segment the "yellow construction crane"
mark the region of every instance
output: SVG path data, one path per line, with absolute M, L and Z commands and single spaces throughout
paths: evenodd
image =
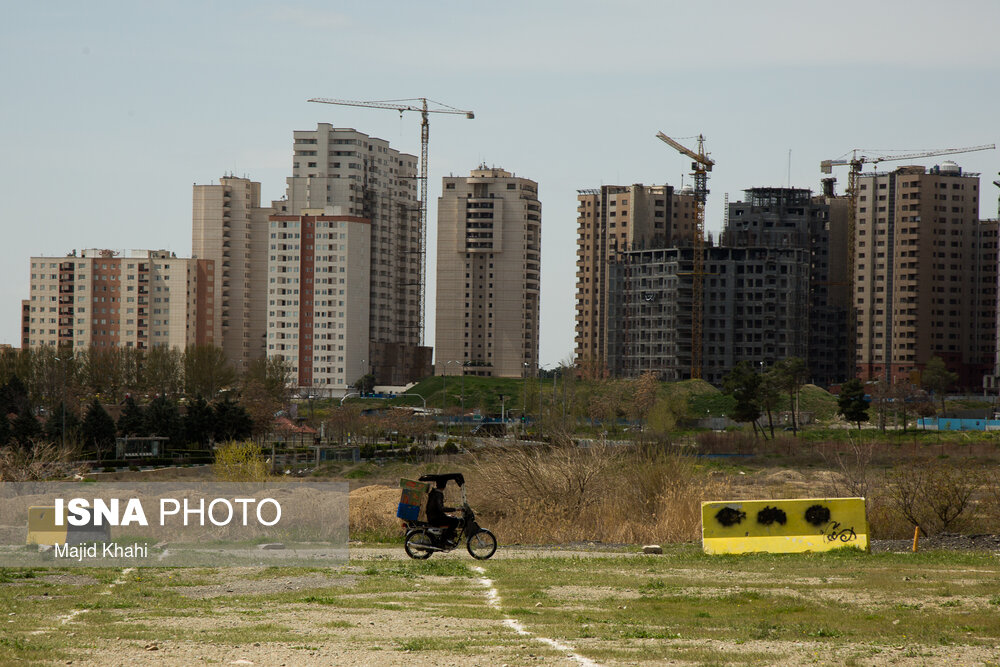
M 419 247 L 421 274 L 421 279 L 426 271 L 427 196 L 428 174 L 429 113 L 437 113 L 463 115 L 469 119 L 475 119 L 474 111 L 458 109 L 427 98 L 419 98 L 373 101 L 361 101 L 326 98 L 310 98 L 308 102 L 381 109 L 396 110 L 401 116 L 405 111 L 421 112 L 421 152 L 420 171 L 418 177 L 420 181 L 420 240 Z M 421 345 L 424 341 L 424 326 L 425 298 L 422 279 L 420 280 L 420 335 Z M 428 103 L 438 106 L 429 108 Z
M 904 153 L 889 151 L 870 151 L 863 149 L 853 149 L 849 157 L 821 161 L 821 173 L 831 174 L 834 166 L 849 166 L 847 193 L 848 198 L 847 267 L 848 285 L 854 285 L 855 248 L 854 250 L 856 222 L 858 179 L 864 164 L 876 165 L 886 161 L 898 161 L 995 149 L 993 144 L 960 148 L 953 148 Z M 848 325 L 851 338 L 855 335 L 856 311 L 851 303 L 848 309 Z M 849 368 L 854 368 L 855 347 L 852 342 L 849 346 Z
M 715 163 L 705 152 L 703 135 L 698 136 L 698 151 L 694 152 L 659 131 L 657 137 L 681 153 L 692 159 L 692 174 L 694 178 L 695 211 L 693 237 L 692 304 L 691 362 L 690 375 L 691 379 L 702 378 L 702 356 L 703 321 L 705 238 L 704 234 L 705 222 L 705 205 L 708 192 L 707 185 L 708 175 Z

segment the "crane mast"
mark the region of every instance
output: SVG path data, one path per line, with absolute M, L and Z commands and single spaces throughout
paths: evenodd
M 709 191 L 707 187 L 708 173 L 716 163 L 704 152 L 704 136 L 699 134 L 697 152 L 692 151 L 659 131 L 657 137 L 684 155 L 692 159 L 692 175 L 694 179 L 695 212 L 693 229 L 692 298 L 691 360 L 690 378 L 697 379 L 702 377 L 703 339 L 705 235 L 705 205 Z
M 418 248 L 420 271 L 416 283 L 419 287 L 419 337 L 421 346 L 424 342 L 425 318 L 425 284 L 428 217 L 427 213 L 429 122 L 429 113 L 437 113 L 463 115 L 470 120 L 476 118 L 473 111 L 459 109 L 425 98 L 373 101 L 364 101 L 329 98 L 310 98 L 308 102 L 368 108 L 394 110 L 402 114 L 409 111 L 421 112 L 421 145 L 420 170 L 417 178 L 420 183 L 419 218 L 419 243 Z M 429 108 L 428 102 L 435 104 L 439 108 Z

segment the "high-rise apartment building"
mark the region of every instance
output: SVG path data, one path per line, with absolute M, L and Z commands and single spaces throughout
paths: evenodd
M 431 349 L 421 345 L 423 327 L 422 294 L 424 287 L 422 233 L 420 226 L 416 157 L 390 148 L 387 141 L 321 122 L 315 130 L 293 132 L 293 175 L 287 179 L 286 199 L 273 202 L 274 212 L 269 219 L 267 291 L 267 355 L 284 357 L 294 368 L 295 381 L 300 388 L 343 391 L 365 373 L 373 373 L 378 384 L 402 385 L 431 373 Z M 361 353 L 341 349 L 339 324 L 350 324 L 360 337 L 362 330 L 357 323 L 363 316 L 368 322 Z M 358 264 L 362 240 L 368 240 L 367 273 Z M 337 324 L 336 339 L 326 338 L 332 331 L 317 331 L 316 323 Z
M 536 182 L 518 177 L 507 171 L 482 165 L 467 177 L 450 176 L 443 179 L 443 193 L 438 202 L 436 348 L 435 372 L 500 377 L 520 377 L 537 372 L 539 341 L 539 312 L 541 211 Z
M 982 386 L 983 375 L 992 372 L 996 349 L 996 223 L 979 221 L 979 174 L 963 173 L 958 165 L 949 161 L 930 169 L 909 165 L 887 173 L 865 173 L 859 178 L 856 217 L 854 302 L 857 314 L 856 373 L 861 379 L 915 379 L 929 359 L 940 356 L 959 377 L 959 385 L 969 388 Z
M 609 270 L 618 253 L 627 251 L 692 246 L 695 221 L 694 194 L 689 188 L 677 194 L 672 186 L 645 186 L 637 184 L 629 186 L 603 186 L 598 189 L 579 190 L 578 195 L 578 216 L 575 356 L 578 362 L 606 369 L 608 354 Z
M 850 287 L 847 274 L 848 212 L 848 198 L 833 196 L 832 181 L 823 196 L 814 196 L 809 189 L 761 187 L 745 190 L 744 202 L 730 202 L 725 226 L 721 238 L 722 245 L 735 248 L 799 248 L 809 252 L 810 269 L 807 282 L 793 288 L 808 290 L 808 318 L 801 321 L 798 326 L 808 329 L 808 354 L 802 357 L 810 369 L 810 381 L 824 386 L 841 382 L 854 375 L 849 363 L 848 317 L 850 305 Z M 779 360 L 764 358 L 766 365 Z
M 245 370 L 251 361 L 265 355 L 267 280 L 268 218 L 275 210 L 260 207 L 260 183 L 228 175 L 212 185 L 195 185 L 193 189 L 192 257 L 212 260 L 218 272 L 213 293 L 208 296 L 218 315 L 215 322 L 214 340 L 223 350 L 229 362 L 238 370 Z
M 365 218 L 355 216 L 329 215 L 323 210 L 304 209 L 300 215 L 274 215 L 270 217 L 270 257 L 267 281 L 267 346 L 269 356 L 281 356 L 288 362 L 298 387 L 322 391 L 345 388 L 366 373 L 370 338 L 369 299 L 371 235 L 371 223 Z
M 188 345 L 216 344 L 215 313 L 211 297 L 216 279 L 213 260 L 179 258 L 169 251 L 132 250 L 126 257 L 112 250 L 86 249 L 78 257 L 75 251 L 64 257 L 32 257 L 27 319 L 27 345 L 32 346 L 70 346 L 76 349 L 119 346 L 140 349 L 162 346 L 184 349 Z

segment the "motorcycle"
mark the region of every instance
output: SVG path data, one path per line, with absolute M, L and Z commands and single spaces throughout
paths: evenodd
M 479 560 L 485 560 L 493 556 L 497 548 L 497 541 L 492 532 L 479 526 L 475 518 L 475 514 L 467 502 L 464 478 L 460 472 L 448 474 L 428 474 L 420 477 L 418 481 L 434 483 L 453 481 L 460 487 L 462 496 L 461 518 L 452 539 L 446 537 L 447 527 L 434 526 L 425 521 L 415 520 L 403 521 L 406 528 L 404 548 L 408 556 L 414 559 L 426 559 L 436 552 L 450 552 L 461 544 L 464 539 L 469 554 Z

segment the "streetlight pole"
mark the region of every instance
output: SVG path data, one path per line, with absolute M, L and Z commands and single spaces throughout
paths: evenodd
M 526 425 L 526 387 L 527 375 L 529 366 L 528 362 L 522 362 L 523 370 L 522 375 L 523 379 L 522 386 L 522 402 L 521 425 L 521 431 L 523 436 Z

